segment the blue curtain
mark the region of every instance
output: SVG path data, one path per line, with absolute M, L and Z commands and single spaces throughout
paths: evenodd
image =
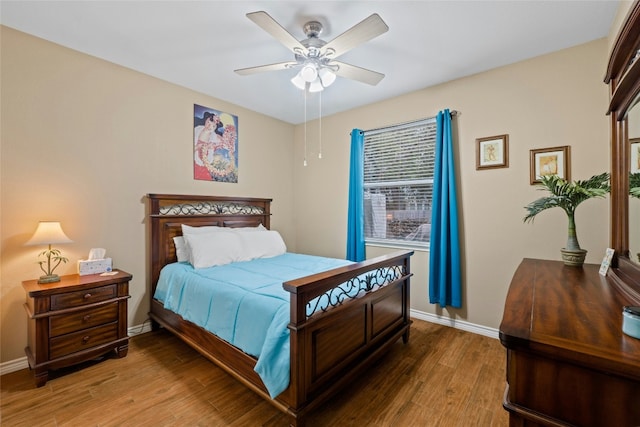
M 458 308 L 462 307 L 461 284 L 461 268 L 459 241 L 457 196 L 450 111 L 447 109 L 438 113 L 435 154 L 435 162 L 430 246 L 429 287 L 429 299 L 430 303 Z
M 349 187 L 348 213 L 347 230 L 347 242 L 346 259 L 353 261 L 365 261 L 364 223 L 364 135 L 362 131 L 358 129 L 353 129 L 351 133 L 351 145 L 350 164 Z

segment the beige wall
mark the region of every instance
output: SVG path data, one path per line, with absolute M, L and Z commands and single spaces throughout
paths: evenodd
M 432 116 L 444 108 L 459 110 L 462 114 L 453 120 L 454 132 L 457 136 L 457 156 L 460 173 L 459 196 L 461 201 L 464 272 L 463 308 L 459 310 L 441 310 L 427 301 L 428 252 L 419 252 L 412 258 L 412 307 L 420 311 L 463 319 L 476 324 L 498 329 L 509 281 L 522 257 L 560 259 L 559 249 L 566 243 L 567 216 L 560 210 L 544 212 L 531 224 L 523 224 L 524 211 L 523 207 L 543 194 L 529 184 L 529 149 L 570 145 L 572 179 L 582 179 L 610 170 L 608 119 L 605 113 L 608 97 L 603 80 L 607 57 L 607 39 L 597 41 L 447 83 L 323 119 L 322 124 L 323 159 L 312 157 L 308 167 L 302 167 L 303 127 L 296 128 L 294 203 L 295 216 L 298 220 L 297 247 L 300 252 L 314 252 L 330 256 L 345 256 L 346 211 L 348 190 L 349 133 L 354 126 L 365 130 Z M 577 227 L 581 246 L 589 251 L 587 262 L 599 263 L 609 242 L 609 199 L 587 201 L 577 211 Z M 475 138 L 509 133 L 509 168 L 475 171 Z M 308 147 L 314 151 L 318 145 L 317 123 L 308 125 Z M 379 248 L 367 248 L 368 258 L 389 251 Z
M 91 247 L 105 247 L 117 267 L 132 273 L 129 325 L 141 325 L 147 316 L 148 299 L 146 278 L 144 195 L 148 193 L 206 194 L 269 197 L 274 198 L 272 227 L 281 231 L 290 249 L 295 249 L 295 231 L 292 218 L 293 178 L 292 156 L 293 126 L 201 94 L 44 41 L 2 26 L 1 39 L 1 112 L 1 243 L 1 362 L 23 357 L 26 343 L 26 317 L 22 306 L 25 296 L 20 281 L 39 277 L 40 271 L 35 262 L 40 248 L 23 246 L 35 230 L 39 219 L 60 220 L 64 230 L 74 243 L 58 247 L 71 260 L 55 272 L 66 274 L 75 272 L 77 259 L 86 258 Z M 239 184 L 194 181 L 192 166 L 193 103 L 211 107 L 239 116 Z

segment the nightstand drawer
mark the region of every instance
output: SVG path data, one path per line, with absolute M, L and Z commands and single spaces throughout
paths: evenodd
M 118 320 L 118 303 L 114 302 L 101 307 L 83 310 L 63 315 L 51 316 L 50 321 L 50 336 L 54 337 L 72 332 L 116 321 Z
M 85 290 L 60 294 L 51 296 L 51 310 L 55 310 L 84 305 L 107 300 L 117 296 L 117 285 L 110 285 L 97 288 L 93 288 Z
M 118 336 L 118 324 L 115 322 L 110 324 L 88 329 L 54 338 L 50 339 L 50 358 L 56 358 L 83 350 L 92 348 L 104 343 L 117 340 Z

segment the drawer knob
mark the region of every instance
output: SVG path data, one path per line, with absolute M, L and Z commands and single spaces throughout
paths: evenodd
M 90 336 L 84 336 L 82 339 L 83 344 L 85 344 L 90 340 Z
M 88 293 L 84 295 L 84 299 L 87 300 L 92 297 L 91 293 Z
M 84 322 L 88 322 L 91 318 L 91 315 L 88 314 L 84 316 L 83 319 Z

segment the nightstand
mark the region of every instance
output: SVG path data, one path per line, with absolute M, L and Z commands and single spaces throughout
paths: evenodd
M 113 276 L 92 275 L 81 276 L 77 274 L 62 276 L 59 282 L 38 285 L 37 280 L 24 281 L 22 284 L 27 294 L 27 301 L 24 306 L 28 316 L 28 346 L 25 350 L 30 368 L 34 370 L 36 386 L 43 386 L 48 381 L 48 371 L 90 360 L 114 350 L 119 358 L 126 356 L 128 349 L 127 320 L 127 301 L 130 296 L 128 288 L 132 275 L 123 271 L 119 271 Z

